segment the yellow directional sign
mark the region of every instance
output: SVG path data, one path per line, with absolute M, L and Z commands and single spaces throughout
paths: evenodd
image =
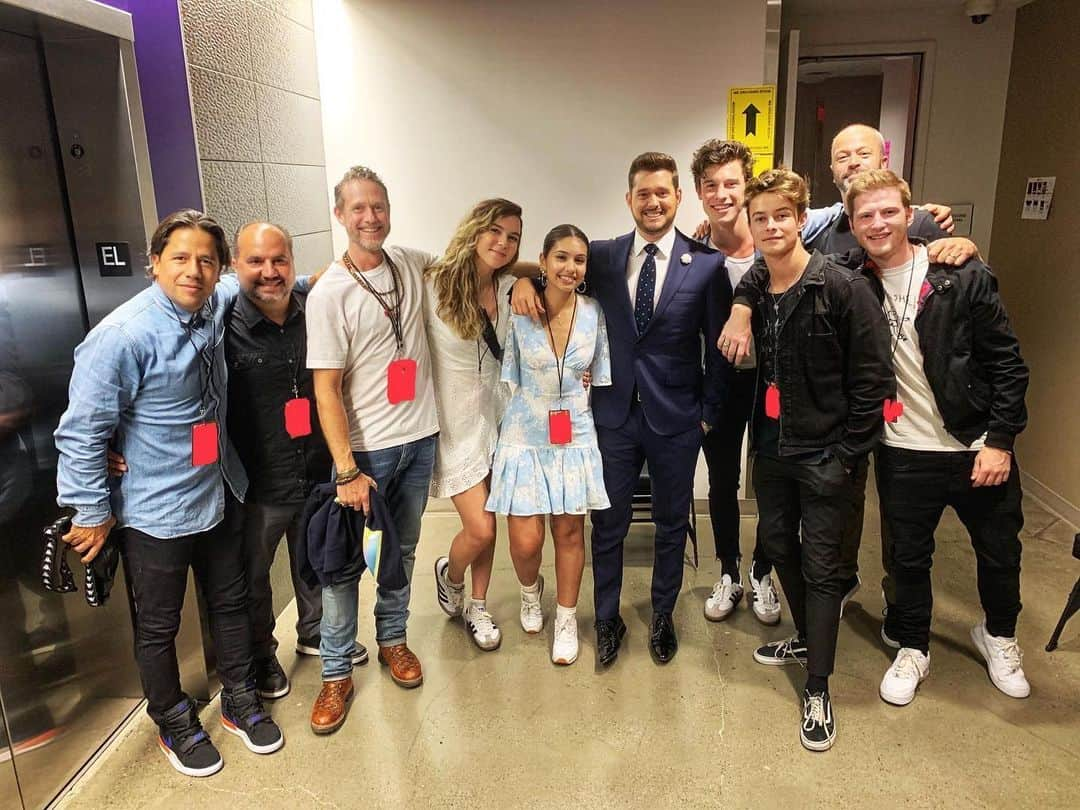
M 728 138 L 741 141 L 755 152 L 772 154 L 774 146 L 776 91 L 775 85 L 760 85 L 758 86 L 734 87 L 729 88 L 728 123 Z

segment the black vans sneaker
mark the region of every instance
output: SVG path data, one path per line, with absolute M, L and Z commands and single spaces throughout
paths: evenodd
M 158 745 L 172 766 L 180 773 L 194 777 L 205 777 L 217 773 L 223 766 L 223 761 L 218 751 L 202 727 L 195 710 L 195 702 L 186 697 L 171 709 L 167 711 L 159 728 Z
M 269 658 L 255 661 L 255 673 L 257 690 L 260 697 L 270 700 L 281 698 L 288 694 L 290 690 L 290 682 L 275 655 Z
M 800 733 L 800 738 L 803 746 L 812 751 L 826 751 L 834 744 L 836 733 L 830 698 L 828 692 L 813 693 L 806 691 L 803 697 L 803 715 Z
M 225 729 L 239 736 L 251 751 L 261 754 L 270 754 L 280 749 L 284 743 L 283 734 L 264 707 L 256 689 L 253 685 L 241 688 L 232 690 L 223 690 L 221 701 L 222 722 Z
M 296 654 L 316 657 L 320 656 L 320 651 L 321 637 L 317 635 L 314 636 L 298 638 L 295 647 Z M 355 641 L 352 663 L 356 666 L 367 664 L 369 659 L 368 649 L 358 641 Z
M 761 664 L 776 666 L 795 664 L 805 665 L 807 661 L 807 651 L 806 642 L 797 636 L 786 639 L 768 643 L 756 649 L 753 654 L 754 660 Z

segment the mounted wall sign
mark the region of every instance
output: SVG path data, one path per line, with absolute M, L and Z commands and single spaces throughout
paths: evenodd
M 102 277 L 129 277 L 133 275 L 133 271 L 131 263 L 129 244 L 125 242 L 108 242 L 106 243 L 96 243 L 96 253 L 99 272 Z

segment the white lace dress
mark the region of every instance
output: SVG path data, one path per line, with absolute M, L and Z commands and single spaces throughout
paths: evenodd
M 484 340 L 462 340 L 436 314 L 437 300 L 432 282 L 428 278 L 425 282 L 424 314 L 432 365 L 432 371 L 440 429 L 430 490 L 430 496 L 444 498 L 459 494 L 484 480 L 490 471 L 498 434 L 498 424 L 510 395 L 507 386 L 500 381 L 501 362 L 493 356 Z M 498 310 L 495 328 L 500 345 L 504 345 L 509 317 L 509 292 L 516 278 L 505 273 L 497 284 L 496 297 Z

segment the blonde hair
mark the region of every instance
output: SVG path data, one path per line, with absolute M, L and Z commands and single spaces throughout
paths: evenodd
M 860 172 L 854 175 L 849 182 L 844 201 L 847 212 L 852 214 L 856 197 L 862 194 L 885 189 L 897 189 L 900 193 L 902 203 L 905 208 L 911 208 L 912 197 L 909 185 L 893 171 L 888 169 L 874 169 Z
M 477 299 L 480 290 L 475 258 L 476 245 L 481 234 L 489 230 L 499 218 L 511 216 L 521 219 L 522 211 L 520 206 L 506 199 L 497 198 L 480 201 L 461 222 L 442 256 L 424 272 L 433 282 L 436 295 L 436 313 L 461 339 L 472 340 L 482 336 L 484 324 L 482 309 Z M 513 255 L 504 267 L 495 272 L 495 280 L 517 261 L 519 245 L 515 245 Z
M 748 182 L 745 195 L 745 204 L 748 210 L 753 198 L 764 193 L 775 193 L 789 201 L 795 206 L 797 214 L 801 215 L 808 209 L 810 198 L 808 184 L 801 176 L 787 168 L 782 166 L 777 168 L 765 171 Z

